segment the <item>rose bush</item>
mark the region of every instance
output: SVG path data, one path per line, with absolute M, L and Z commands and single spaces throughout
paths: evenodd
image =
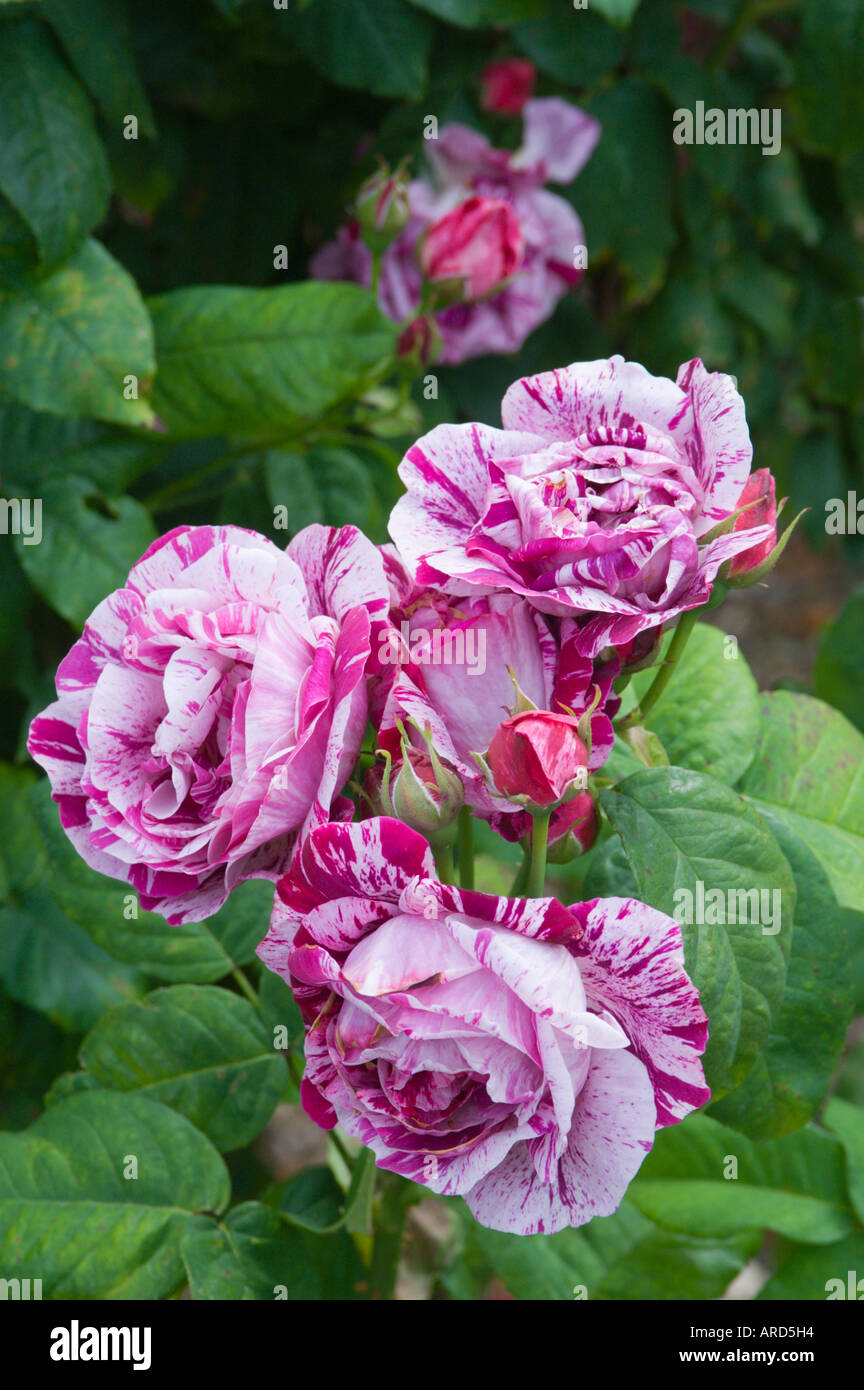
M 264 963 L 291 984 L 307 1025 L 304 1106 L 321 1126 L 340 1125 L 374 1151 L 377 1164 L 443 1193 L 464 1195 L 473 1215 L 485 1225 L 522 1234 L 556 1231 L 613 1212 L 652 1144 L 655 1129 L 677 1121 L 709 1098 L 699 1059 L 707 1038 L 706 1018 L 684 969 L 680 928 L 670 919 L 638 902 L 616 898 L 563 907 L 553 899 L 515 900 L 462 891 L 439 882 L 427 843 L 396 820 L 378 819 L 351 826 L 330 824 L 310 832 L 291 871 L 278 882 L 271 929 L 258 949 Z

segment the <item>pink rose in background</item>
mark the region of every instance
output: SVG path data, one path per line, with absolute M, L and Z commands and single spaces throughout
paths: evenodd
M 615 1211 L 653 1141 L 654 1128 L 676 1122 L 709 1099 L 700 1061 L 707 1037 L 706 1018 L 684 967 L 680 927 L 645 904 L 625 899 L 596 900 L 567 909 L 553 899 L 518 900 L 459 890 L 436 880 L 430 848 L 421 837 L 395 820 L 377 819 L 354 825 L 331 824 L 312 830 L 277 890 L 271 927 L 257 954 L 293 988 L 306 1025 L 306 1070 L 301 1092 L 305 1110 L 325 1129 L 338 1124 L 373 1151 L 378 1164 L 443 1194 L 463 1195 L 476 1219 L 491 1228 L 525 1234 L 557 1231 Z
M 536 75 L 536 69 L 530 61 L 517 58 L 510 58 L 487 65 L 480 76 L 481 106 L 486 112 L 518 115 L 533 92 Z
M 410 221 L 382 255 L 379 289 L 379 306 L 393 321 L 403 323 L 415 317 L 424 279 L 418 261 L 418 244 L 430 227 L 474 196 L 506 203 L 520 229 L 522 253 L 517 272 L 501 291 L 475 303 L 454 304 L 434 315 L 441 338 L 440 362 L 457 363 L 482 354 L 515 352 L 533 330 L 550 317 L 561 297 L 581 278 L 582 270 L 574 265 L 574 251 L 585 242 L 583 227 L 571 204 L 542 187 L 547 182 L 570 184 L 591 155 L 600 135 L 600 123 L 560 97 L 526 101 L 523 113 L 523 145 L 515 152 L 495 148 L 480 132 L 456 122 L 443 127 L 437 139 L 426 142 L 432 178 L 415 180 L 409 185 Z M 324 246 L 311 261 L 309 274 L 318 279 L 345 279 L 371 285 L 371 254 L 355 234 L 342 228 L 335 241 Z
M 464 282 L 463 299 L 473 300 L 488 294 L 514 273 L 522 258 L 523 244 L 519 222 L 507 203 L 499 199 L 470 197 L 432 224 L 419 245 L 419 263 L 424 275 L 432 282 L 457 278 Z
M 283 552 L 261 535 L 233 527 L 179 527 L 154 543 L 130 572 L 125 586 L 100 603 L 57 672 L 57 700 L 32 722 L 28 751 L 47 772 L 65 831 L 90 866 L 137 889 L 145 908 L 158 910 L 173 923 L 201 920 L 217 910 L 235 884 L 250 876 L 276 877 L 286 866 L 298 831 L 346 810 L 335 801 L 356 760 L 367 722 L 366 678 L 375 625 L 386 615 L 388 596 L 380 554 L 356 529 L 310 526 Z
M 546 613 L 574 618 L 576 651 L 591 658 L 608 646 L 625 646 L 638 635 L 708 601 L 720 565 L 772 536 L 773 526 L 752 524 L 708 541 L 707 534 L 734 512 L 749 475 L 752 451 L 743 402 L 730 376 L 707 372 L 698 358 L 681 366 L 674 384 L 616 356 L 522 379 L 508 389 L 502 407 L 503 430 L 477 424 L 439 425 L 410 448 L 399 470 L 407 492 L 391 512 L 390 533 L 418 586 L 439 586 L 456 602 L 459 595 L 512 591 Z

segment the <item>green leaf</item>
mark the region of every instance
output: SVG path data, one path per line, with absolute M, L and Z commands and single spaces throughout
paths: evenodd
M 755 755 L 761 720 L 757 683 L 738 649 L 737 639 L 701 622 L 691 632 L 682 657 L 660 699 L 647 718 L 648 727 L 658 735 L 672 763 L 705 772 L 724 782 L 734 782 L 744 773 Z M 625 711 L 645 695 L 657 672 L 656 666 L 637 673 L 626 691 L 622 707 Z
M 522 52 L 544 73 L 569 87 L 588 85 L 615 68 L 621 60 L 623 47 L 622 36 L 596 14 L 592 5 L 583 12 L 577 12 L 568 5 L 552 6 L 543 18 L 517 26 L 513 31 L 513 36 Z
M 352 524 L 366 527 L 374 502 L 374 492 L 368 471 L 354 453 L 344 447 L 318 445 L 307 456 L 282 450 L 269 450 L 266 456 L 266 482 L 272 506 L 285 508 L 286 529 L 293 535 L 315 521 L 337 526 Z
M 106 154 L 97 133 L 89 102 L 82 88 L 58 56 L 47 31 L 35 21 L 23 20 L 4 26 L 0 54 L 0 188 L 33 230 L 45 261 L 51 265 L 66 258 L 103 217 L 111 188 Z
M 536 18 L 542 18 L 547 8 L 546 0 L 411 0 L 411 3 L 445 21 L 466 28 L 475 28 L 487 26 L 501 27 Z M 627 0 L 619 0 L 620 4 Z
M 843 1153 L 839 1143 L 820 1130 L 810 1128 L 758 1145 L 706 1116 L 696 1114 L 680 1124 L 658 1132 L 654 1146 L 628 1191 L 628 1198 L 644 1214 L 664 1227 L 704 1237 L 726 1237 L 740 1231 L 770 1229 L 804 1243 L 827 1244 L 846 1235 L 853 1223 L 846 1198 Z M 737 1160 L 737 1177 L 723 1175 L 736 1171 L 731 1160 Z
M 19 1130 L 35 1120 L 43 1107 L 43 1097 L 58 1084 L 57 1073 L 65 1067 L 74 1067 L 77 1053 L 77 1040 L 57 1028 L 47 1017 L 14 1001 L 0 988 L 0 1130 Z
M 172 1294 L 185 1279 L 179 1244 L 195 1213 L 223 1211 L 229 1201 L 230 1185 L 224 1163 L 211 1144 L 182 1117 L 150 1100 L 98 1091 L 74 1095 L 50 1108 L 32 1127 L 18 1135 L 0 1135 L 0 1261 L 6 1277 L 41 1278 L 46 1299 L 159 1299 Z
M 103 1088 L 145 1095 L 185 1115 L 219 1150 L 228 1151 L 249 1144 L 268 1122 L 280 1098 L 286 1076 L 285 1065 L 250 1002 L 224 989 L 211 986 L 180 985 L 156 990 L 143 999 L 114 1009 L 99 1021 L 85 1039 L 80 1052 L 82 1065 Z
M 794 95 L 800 126 L 807 143 L 814 150 L 835 160 L 854 155 L 860 150 L 859 132 L 864 124 L 864 5 L 861 0 L 805 0 L 796 55 L 797 80 Z
M 218 1224 L 202 1220 L 189 1224 L 183 1234 L 182 1251 L 193 1300 L 267 1301 L 279 1297 L 297 1301 L 313 1300 L 321 1296 L 319 1280 L 304 1245 L 303 1238 L 267 1206 L 257 1202 L 247 1202 L 235 1208 Z
M 382 96 L 420 97 L 427 86 L 427 65 L 433 30 L 429 21 L 401 0 L 313 0 L 310 4 L 298 8 L 292 18 L 292 34 L 300 51 L 319 72 L 337 84 Z
M 846 1155 L 849 1197 L 860 1221 L 864 1221 L 864 1113 L 861 1108 L 835 1097 L 829 1102 L 824 1115 L 824 1123 L 838 1138 L 843 1146 Z
M 145 397 L 154 367 L 152 331 L 148 315 L 133 279 L 98 242 L 88 240 L 64 264 L 43 278 L 21 283 L 13 290 L 0 290 L 0 387 L 33 409 L 64 415 L 88 415 L 129 425 L 151 425 L 154 415 Z M 124 393 L 138 389 L 139 397 L 127 399 Z
M 671 916 L 684 918 L 687 900 L 678 892 L 689 889 L 695 911 L 698 886 L 723 892 L 727 918 L 738 915 L 738 900 L 727 895 L 741 891 L 764 893 L 780 892 L 781 932 L 767 934 L 758 922 L 682 923 L 687 971 L 700 990 L 702 1005 L 710 1019 L 710 1039 L 703 1063 L 713 1093 L 726 1091 L 745 1077 L 767 1035 L 772 1019 L 782 1000 L 785 977 L 785 962 L 795 902 L 795 884 L 789 866 L 765 823 L 732 790 L 704 774 L 673 767 L 640 771 L 600 795 L 601 806 L 620 836 L 637 885 L 639 898 Z
M 834 621 L 821 632 L 814 671 L 814 692 L 817 697 L 835 707 L 860 729 L 864 729 L 864 586 L 859 586 L 850 594 Z
M 781 1007 L 760 1055 L 741 1085 L 711 1110 L 715 1117 L 757 1139 L 779 1136 L 799 1128 L 812 1118 L 828 1090 L 843 1047 L 852 1010 L 849 976 L 849 949 L 843 922 L 844 912 L 837 903 L 826 875 L 804 842 L 784 822 L 763 808 L 763 815 L 796 876 L 797 896 L 785 990 Z
M 864 1278 L 864 1234 L 857 1231 L 835 1244 L 818 1247 L 785 1246 L 781 1243 L 776 1271 L 759 1292 L 757 1299 L 764 1301 L 779 1301 L 824 1300 L 832 1297 L 849 1298 L 849 1272 L 853 1271 L 852 1283 L 855 1291 L 852 1295 L 858 1302 L 864 1292 L 864 1284 L 859 1292 L 858 1280 Z
M 841 714 L 809 696 L 784 691 L 762 695 L 763 722 L 758 753 L 738 788 L 758 810 L 764 805 L 788 824 L 804 840 L 827 873 L 840 904 L 856 909 L 864 900 L 864 737 Z
M 210 983 L 227 975 L 232 969 L 253 959 L 255 947 L 266 934 L 272 902 L 272 885 L 259 880 L 240 884 L 220 911 L 205 921 L 171 925 L 159 914 L 142 911 L 127 882 L 110 880 L 95 872 L 80 858 L 61 828 L 46 779 L 41 780 L 29 795 L 29 807 L 40 834 L 26 833 L 23 852 L 37 882 L 46 883 L 61 909 L 82 927 L 95 942 L 117 960 L 133 964 L 151 976 L 173 983 Z M 16 827 L 0 817 L 0 827 L 7 836 L 6 845 L 14 847 Z
M 667 106 L 648 82 L 639 77 L 628 77 L 607 88 L 590 105 L 590 112 L 602 123 L 602 137 L 575 185 L 573 200 L 583 221 L 592 265 L 602 254 L 611 253 L 620 263 L 629 281 L 631 298 L 641 298 L 657 291 L 664 279 L 669 255 L 677 239 L 672 217 L 673 155 Z M 570 19 L 578 34 L 582 18 L 577 12 Z M 639 204 L 639 218 L 632 217 L 632 207 Z
M 626 1199 L 612 1216 L 596 1219 L 578 1230 L 568 1230 L 553 1236 L 516 1237 L 487 1229 L 466 1217 L 464 1231 L 469 1261 L 479 1255 L 519 1300 L 635 1300 L 707 1299 L 719 1297 L 757 1248 L 759 1240 L 738 1235 L 719 1241 L 671 1233 L 656 1227 Z
M 368 378 L 387 362 L 394 348 L 395 327 L 381 316 L 369 291 L 349 284 L 309 282 L 272 288 L 196 287 L 174 291 L 151 301 L 159 367 L 153 404 L 172 432 L 187 436 L 283 430 L 314 421 L 345 397 L 359 391 Z
M 639 5 L 641 0 L 591 0 L 591 7 L 597 10 L 606 18 L 613 23 L 623 27 L 629 24 Z
M 32 584 L 50 606 L 79 629 L 108 593 L 123 586 L 130 570 L 156 537 L 151 517 L 142 505 L 129 497 L 107 498 L 88 480 L 72 475 L 47 479 L 41 490 L 42 530 L 40 543 L 31 545 L 23 535 L 15 536 L 16 555 Z
M 155 126 L 148 98 L 139 78 L 123 8 L 110 0 L 76 0 L 73 6 L 64 0 L 42 0 L 41 11 L 56 32 L 71 63 L 109 121 L 119 132 L 127 115 L 137 115 L 140 131 L 149 136 L 155 135 Z
M 290 1223 L 304 1229 L 320 1234 L 337 1230 L 345 1220 L 344 1196 L 329 1168 L 324 1165 L 303 1170 L 288 1183 L 279 1205 L 279 1211 Z
M 0 978 L 7 993 L 16 1000 L 42 1012 L 64 1029 L 84 1032 L 106 1009 L 131 997 L 141 988 L 135 973 L 119 965 L 92 941 L 83 928 L 62 911 L 51 891 L 53 870 L 32 812 L 30 774 L 0 764 L 0 860 L 3 882 L 0 897 L 7 901 L 0 909 Z

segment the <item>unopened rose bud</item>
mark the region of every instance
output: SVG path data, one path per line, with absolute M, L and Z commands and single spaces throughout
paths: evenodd
M 409 743 L 407 735 L 403 730 L 401 742 L 401 760 L 394 765 L 385 753 L 386 766 L 377 765 L 370 769 L 365 780 L 364 793 L 372 814 L 395 817 L 426 837 L 436 837 L 458 814 L 464 803 L 464 788 L 458 775 L 442 762 L 432 745 L 428 730 L 422 734 L 426 748 L 419 748 Z
M 426 278 L 437 285 L 443 282 L 447 290 L 446 299 L 477 300 L 493 291 L 514 273 L 523 258 L 523 238 L 518 219 L 507 202 L 473 195 L 433 224 L 419 246 L 419 263 Z
M 409 221 L 410 213 L 407 179 L 401 170 L 392 173 L 385 166 L 367 180 L 358 192 L 355 202 L 355 215 L 363 230 L 365 241 L 375 249 L 384 249 Z
M 554 864 L 563 864 L 584 853 L 593 845 L 597 835 L 598 826 L 596 809 L 593 798 L 588 791 L 584 791 L 552 812 L 550 822 L 547 861 Z
M 552 806 L 576 790 L 584 789 L 587 776 L 588 750 L 578 732 L 578 720 L 572 716 L 537 710 L 520 713 L 503 722 L 495 733 L 485 756 L 485 761 L 498 792 L 507 797 L 538 807 Z
M 441 343 L 441 336 L 432 318 L 428 316 L 418 316 L 400 334 L 397 341 L 397 352 L 400 357 L 411 357 L 422 366 L 426 366 L 437 356 Z
M 772 525 L 772 534 L 749 549 L 734 556 L 730 563 L 727 578 L 731 580 L 740 575 L 748 573 L 764 562 L 777 545 L 777 511 L 774 479 L 768 468 L 755 470 L 749 477 L 735 508 L 746 508 L 735 520 L 733 533 L 747 532 L 751 528 Z
M 483 110 L 493 113 L 518 115 L 533 92 L 536 74 L 536 69 L 530 61 L 518 58 L 511 58 L 487 65 L 480 76 L 480 103 Z

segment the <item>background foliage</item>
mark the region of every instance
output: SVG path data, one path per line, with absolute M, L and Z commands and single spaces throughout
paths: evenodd
M 214 919 L 178 929 L 128 905 L 122 886 L 96 877 L 74 855 L 22 747 L 29 718 L 51 698 L 53 671 L 87 616 L 158 533 L 180 522 L 232 521 L 276 538 L 273 507 L 286 506 L 291 532 L 313 521 L 354 522 L 382 541 L 403 445 L 439 418 L 497 421 L 501 394 L 519 374 L 620 351 L 667 376 L 693 354 L 737 375 L 760 465 L 773 469 L 816 545 L 825 544 L 825 500 L 861 487 L 864 444 L 860 235 L 864 213 L 864 0 L 594 0 L 584 13 L 562 0 L 286 0 L 127 0 L 0 0 L 0 463 L 3 497 L 43 499 L 43 541 L 0 536 L 0 1054 L 0 1274 L 41 1277 L 50 1296 L 200 1298 L 355 1298 L 391 1292 L 403 1212 L 420 1191 L 386 1182 L 373 1201 L 369 1165 L 332 1162 L 273 1187 L 250 1148 L 280 1099 L 296 1100 L 298 1021 L 287 989 L 253 960 L 269 907 L 267 886 L 247 884 Z M 644 770 L 625 746 L 615 747 L 601 843 L 561 879 L 562 893 L 633 892 L 668 911 L 681 884 L 778 887 L 795 908 L 782 933 L 755 946 L 745 930 L 688 929 L 688 962 L 712 1016 L 710 1112 L 662 1134 L 618 1214 L 556 1237 L 512 1238 L 477 1227 L 458 1202 L 426 1265 L 435 1297 L 483 1298 L 493 1273 L 516 1298 L 661 1298 L 717 1297 L 768 1237 L 773 1273 L 760 1297 L 823 1298 L 825 1281 L 864 1263 L 864 1052 L 850 1050 L 826 1109 L 851 1014 L 864 1011 L 864 590 L 857 590 L 822 640 L 813 691 L 760 694 L 743 660 L 724 661 L 718 632 L 701 626 L 654 713 L 672 766 Z M 438 372 L 439 398 L 425 400 L 420 375 L 393 374 L 394 329 L 358 287 L 303 283 L 310 254 L 333 232 L 376 155 L 422 157 L 423 116 L 470 122 L 512 145 L 517 129 L 478 112 L 477 75 L 490 59 L 518 54 L 537 64 L 540 95 L 564 94 L 600 117 L 603 139 L 568 196 L 587 227 L 588 276 L 516 358 L 489 358 Z M 783 108 L 783 146 L 776 158 L 748 146 L 673 146 L 672 111 L 700 100 L 710 106 Z M 128 1154 L 138 1155 L 140 1180 L 122 1178 Z M 738 1156 L 739 1180 L 723 1179 L 726 1156 Z

